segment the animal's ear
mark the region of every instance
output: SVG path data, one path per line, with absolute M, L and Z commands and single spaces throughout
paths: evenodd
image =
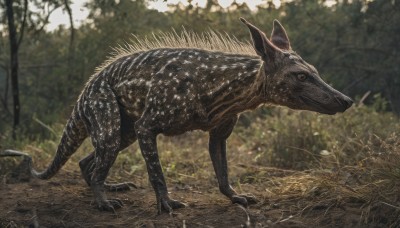
M 274 45 L 283 50 L 289 50 L 291 49 L 290 44 L 290 42 L 286 32 L 284 28 L 280 23 L 279 21 L 275 19 L 273 23 L 273 30 L 271 36 L 271 41 Z
M 273 45 L 262 31 L 250 23 L 245 20 L 244 18 L 240 18 L 241 21 L 249 28 L 254 48 L 257 54 L 263 58 L 268 58 L 270 61 L 274 57 L 276 52 L 279 51 L 278 48 Z

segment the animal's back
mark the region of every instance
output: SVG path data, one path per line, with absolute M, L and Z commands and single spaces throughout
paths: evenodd
M 142 116 L 146 106 L 150 107 L 147 111 L 156 113 L 155 118 L 159 118 L 160 127 L 167 134 L 175 134 L 194 129 L 210 129 L 210 113 L 215 106 L 214 101 L 235 90 L 239 93 L 244 91 L 240 88 L 247 82 L 252 82 L 261 64 L 259 58 L 254 56 L 241 54 L 234 54 L 197 49 L 179 48 L 175 49 L 169 48 L 163 48 L 137 52 L 117 59 L 99 72 L 91 79 L 80 98 L 88 99 L 85 94 L 90 94 L 92 90 L 104 83 L 108 84 L 115 95 L 122 113 L 130 118 L 132 123 Z M 90 101 L 82 101 L 83 111 L 86 105 L 90 105 Z M 180 129 L 170 129 L 173 126 Z

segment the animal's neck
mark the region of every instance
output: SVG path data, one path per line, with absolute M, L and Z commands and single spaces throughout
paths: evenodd
M 265 102 L 265 76 L 262 72 L 262 61 L 256 57 L 250 56 L 243 56 L 230 59 L 229 56 L 223 64 L 224 65 L 219 64 L 209 73 L 218 78 L 223 75 L 224 80 L 220 80 L 214 79 L 214 87 L 208 90 L 209 105 L 206 107 L 209 118 L 214 119 L 219 119 L 225 117 L 223 116 L 235 115 L 246 110 L 253 109 Z

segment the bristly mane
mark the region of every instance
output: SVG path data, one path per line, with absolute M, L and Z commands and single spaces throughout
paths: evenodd
M 179 35 L 174 29 L 170 32 L 162 32 L 158 34 L 153 33 L 151 37 L 147 37 L 140 38 L 136 35 L 123 45 L 120 45 L 113 49 L 113 51 L 104 63 L 95 69 L 95 74 L 99 73 L 103 69 L 116 60 L 122 57 L 138 52 L 161 48 L 182 48 L 199 49 L 229 53 L 255 56 L 256 54 L 252 45 L 248 42 L 241 42 L 236 37 L 216 32 L 212 30 L 199 34 L 187 31 L 183 28 L 182 32 Z

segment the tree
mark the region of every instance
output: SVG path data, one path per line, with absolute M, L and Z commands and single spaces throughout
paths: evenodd
M 0 97 L 0 100 L 4 109 L 8 113 L 12 114 L 13 124 L 12 137 L 16 139 L 16 130 L 20 122 L 21 111 L 19 85 L 19 53 L 25 32 L 28 33 L 31 38 L 32 38 L 46 31 L 44 29 L 49 22 L 49 18 L 52 12 L 58 8 L 64 6 L 64 10 L 68 13 L 70 20 L 70 35 L 68 65 L 68 69 L 72 68 L 71 66 L 74 53 L 74 43 L 75 29 L 73 23 L 73 19 L 71 10 L 69 6 L 70 0 L 33 1 L 29 4 L 28 0 L 6 0 L 0 4 L 0 23 L 7 24 L 7 29 L 6 36 L 8 36 L 9 44 L 9 64 L 6 63 L 0 64 L 6 73 L 4 97 Z M 8 111 L 8 91 L 9 79 L 11 79 L 11 85 L 13 112 Z M 29 10 L 31 6 L 36 10 Z M 69 74 L 68 74 L 69 78 L 73 77 Z
M 26 23 L 28 4 L 28 0 L 24 0 L 24 7 L 23 20 L 20 29 L 20 35 L 18 39 L 17 35 L 16 26 L 14 20 L 13 0 L 6 0 L 6 10 L 8 25 L 8 29 L 10 44 L 10 53 L 11 59 L 10 57 L 11 73 L 11 83 L 13 99 L 13 132 L 12 136 L 15 140 L 16 136 L 15 129 L 19 125 L 20 119 L 20 106 L 19 95 L 18 74 L 18 64 L 19 66 L 18 57 L 18 50 L 22 40 Z

